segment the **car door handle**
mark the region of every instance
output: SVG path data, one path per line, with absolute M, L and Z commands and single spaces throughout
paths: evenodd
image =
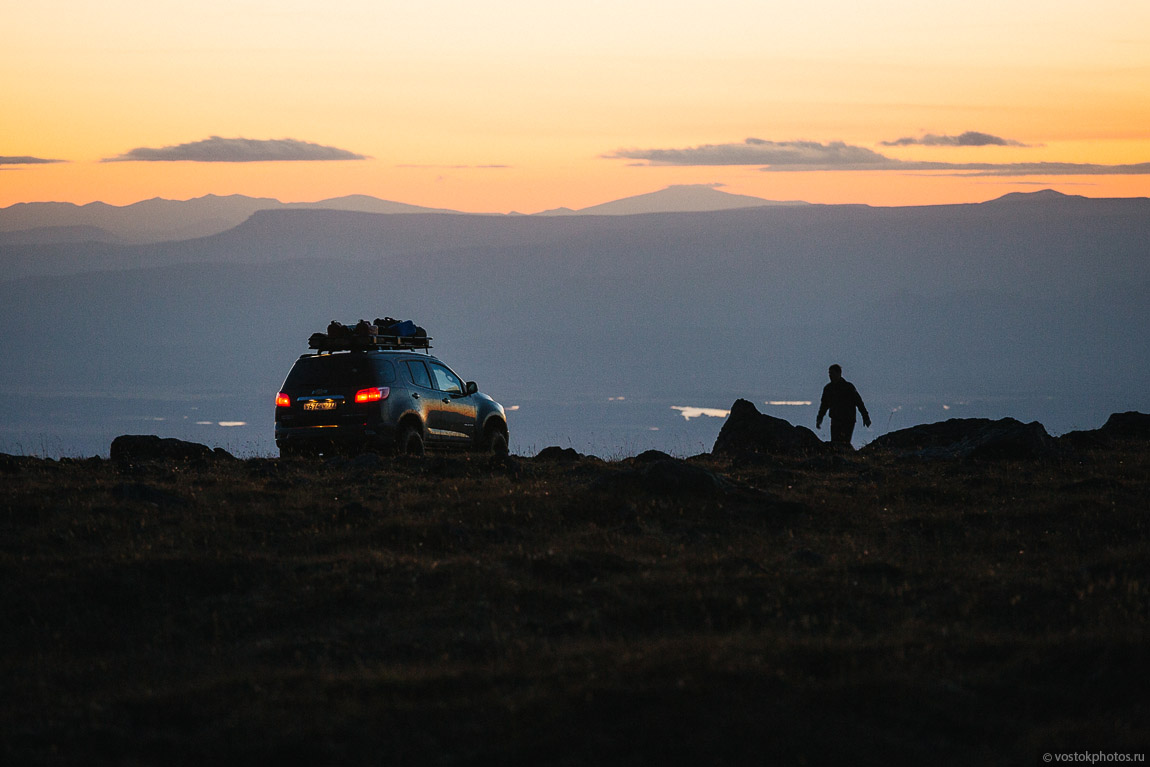
M 450 398 L 444 398 L 442 401 L 443 403 L 448 404 L 450 403 Z
M 414 392 L 413 392 L 411 396 L 416 399 L 418 399 L 420 398 L 418 393 Z

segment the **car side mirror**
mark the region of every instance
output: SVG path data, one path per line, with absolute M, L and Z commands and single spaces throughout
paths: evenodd
M 470 395 L 474 394 L 478 392 L 478 388 L 476 382 L 472 381 L 468 381 L 465 386 L 465 394 Z

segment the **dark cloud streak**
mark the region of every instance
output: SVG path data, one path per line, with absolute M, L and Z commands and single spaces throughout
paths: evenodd
M 40 158 L 28 156 L 0 156 L 0 165 L 27 165 L 50 164 L 66 162 L 62 160 Z
M 137 147 L 117 157 L 107 158 L 102 162 L 172 162 L 176 161 L 195 162 L 221 162 L 230 163 L 365 160 L 365 156 L 342 149 L 294 139 L 262 140 L 213 136 L 205 140 L 160 148 Z
M 653 165 L 689 166 L 756 165 L 808 166 L 829 164 L 840 165 L 880 165 L 889 160 L 882 155 L 869 149 L 836 142 L 828 144 L 806 141 L 775 142 L 749 137 L 742 144 L 716 144 L 684 149 L 633 149 L 619 150 L 603 156 L 607 158 L 644 160 Z
M 867 148 L 836 142 L 826 144 L 806 141 L 775 142 L 749 138 L 742 143 L 714 144 L 682 149 L 625 149 L 602 155 L 604 158 L 638 160 L 637 166 L 737 166 L 760 165 L 763 172 L 865 171 L 932 171 L 980 176 L 1150 175 L 1150 163 L 1112 165 L 1054 162 L 1012 163 L 958 163 L 902 160 L 884 155 Z
M 994 146 L 1029 147 L 1030 145 L 1011 139 L 1007 139 L 978 131 L 967 131 L 955 136 L 946 135 L 926 134 L 920 137 L 905 137 L 892 141 L 882 141 L 880 145 L 890 147 L 918 145 L 923 146 L 972 147 Z
M 926 170 L 961 171 L 969 171 L 960 174 L 966 176 L 997 176 L 1001 177 L 1018 176 L 1116 175 L 1150 175 L 1150 162 L 1130 164 L 1109 165 L 1081 163 L 1038 162 L 1034 163 L 989 164 L 957 164 L 935 163 L 936 168 L 922 168 Z M 908 168 L 914 170 L 920 168 Z

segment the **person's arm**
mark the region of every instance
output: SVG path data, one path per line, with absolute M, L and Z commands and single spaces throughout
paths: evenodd
M 856 388 L 855 395 L 856 405 L 863 418 L 864 426 L 868 428 L 871 426 L 871 419 L 863 401 Z
M 829 406 L 827 393 L 827 389 L 824 387 L 816 420 L 816 428 L 821 429 L 824 416 L 827 411 Z

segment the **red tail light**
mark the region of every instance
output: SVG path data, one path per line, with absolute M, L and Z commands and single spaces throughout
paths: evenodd
M 355 395 L 355 403 L 364 403 L 380 401 L 386 399 L 390 392 L 389 387 L 375 387 L 359 390 Z
M 291 398 L 285 392 L 281 392 L 277 394 L 275 403 L 277 407 L 291 407 Z

